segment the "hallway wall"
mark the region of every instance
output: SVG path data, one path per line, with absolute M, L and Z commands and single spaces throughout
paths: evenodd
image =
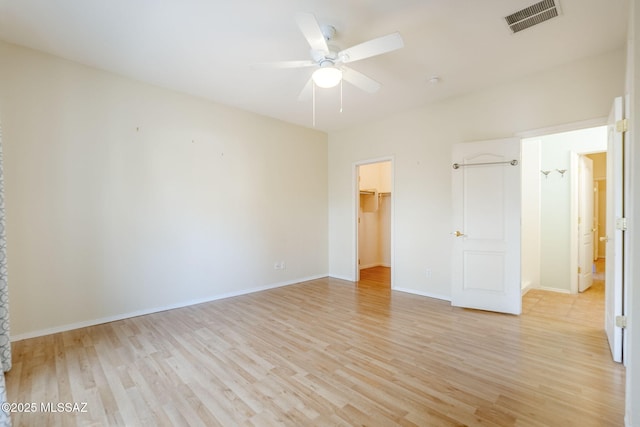
M 606 150 L 607 138 L 607 129 L 605 125 L 597 128 L 592 128 L 540 137 L 541 143 L 541 157 L 540 170 L 551 170 L 547 178 L 540 173 L 541 191 L 541 201 L 540 210 L 541 214 L 540 271 L 540 288 L 564 292 L 571 292 L 571 279 L 572 233 L 571 226 L 572 204 L 572 174 L 570 156 L 572 152 L 583 153 Z M 566 170 L 563 176 L 558 170 Z

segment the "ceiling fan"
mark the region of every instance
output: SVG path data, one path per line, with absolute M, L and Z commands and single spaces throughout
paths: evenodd
M 334 87 L 344 80 L 362 90 L 373 94 L 380 89 L 381 84 L 369 77 L 345 65 L 356 61 L 393 51 L 402 48 L 404 44 L 401 35 L 397 32 L 367 41 L 343 50 L 329 44 L 336 32 L 335 27 L 328 25 L 321 26 L 312 13 L 297 13 L 296 21 L 303 35 L 311 47 L 311 60 L 284 61 L 255 64 L 259 68 L 272 68 L 276 69 L 317 67 L 303 89 L 299 98 L 305 98 L 310 91 L 312 84 L 322 88 Z

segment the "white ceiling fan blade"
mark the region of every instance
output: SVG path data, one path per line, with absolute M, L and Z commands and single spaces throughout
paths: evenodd
M 368 41 L 346 49 L 340 52 L 338 56 L 343 63 L 348 63 L 378 55 L 399 49 L 405 46 L 400 33 L 396 32 L 391 34 L 374 39 Z
M 312 49 L 327 52 L 329 51 L 325 38 L 321 30 L 321 28 L 317 20 L 313 14 L 309 13 L 298 13 L 296 16 L 296 21 L 301 31 Z
M 343 79 L 348 82 L 360 89 L 369 93 L 373 93 L 377 92 L 381 88 L 381 84 L 369 77 L 359 72 L 347 67 L 341 67 L 343 74 Z
M 295 60 L 293 61 L 281 61 L 261 63 L 253 64 L 251 68 L 258 69 L 278 69 L 297 68 L 301 68 L 313 66 L 317 65 L 314 61 L 310 60 Z
M 299 102 L 300 101 L 305 101 L 311 98 L 312 94 L 312 78 L 309 78 L 306 84 L 301 91 L 298 97 Z

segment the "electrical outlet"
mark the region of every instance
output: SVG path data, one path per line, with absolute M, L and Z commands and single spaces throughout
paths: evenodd
M 280 269 L 284 270 L 285 268 L 286 270 L 286 263 L 283 261 L 281 261 L 280 264 Z

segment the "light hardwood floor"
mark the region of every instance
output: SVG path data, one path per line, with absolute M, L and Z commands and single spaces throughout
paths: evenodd
M 583 325 L 588 325 L 594 329 L 603 329 L 605 308 L 604 303 L 605 279 L 604 274 L 605 268 L 604 259 L 599 259 L 595 264 L 596 270 L 593 276 L 593 285 L 581 294 L 566 294 L 537 290 L 531 290 L 523 297 L 523 314 Z
M 10 402 L 87 402 L 87 414 L 47 413 L 13 414 L 14 426 L 128 425 L 195 425 L 212 426 L 289 425 L 452 426 L 471 425 L 526 426 L 623 426 L 624 390 L 624 368 L 612 362 L 602 327 L 586 321 L 567 322 L 555 312 L 534 309 L 542 300 L 526 302 L 527 311 L 522 317 L 454 308 L 447 302 L 394 291 L 376 281 L 353 283 L 327 278 L 267 291 L 13 343 L 15 365 L 6 377 Z

